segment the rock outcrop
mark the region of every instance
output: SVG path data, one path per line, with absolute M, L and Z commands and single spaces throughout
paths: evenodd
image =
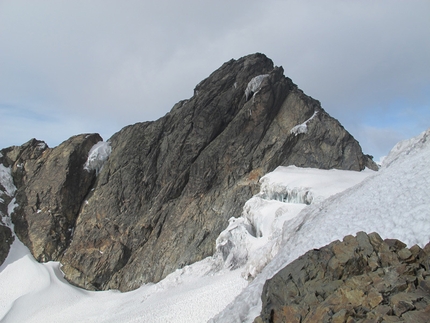
M 323 248 L 310 251 L 287 266 L 266 282 L 262 296 L 263 305 L 261 315 L 255 319 L 255 323 L 266 322 L 299 322 L 303 323 L 320 322 L 408 322 L 421 323 L 428 322 L 430 317 L 430 243 L 423 249 L 416 245 L 408 249 L 404 243 L 394 239 L 382 240 L 378 234 L 372 233 L 368 235 L 360 231 L 356 237 L 350 236 L 345 237 L 342 242 L 336 241 Z
M 65 250 L 69 245 L 72 234 L 81 205 L 84 199 L 95 180 L 95 173 L 84 170 L 83 165 L 88 157 L 88 153 L 92 146 L 102 139 L 99 135 L 79 135 L 71 138 L 52 150 L 44 142 L 33 139 L 19 147 L 12 147 L 2 150 L 5 164 L 12 169 L 15 185 L 17 186 L 16 201 L 17 206 L 12 214 L 12 220 L 15 226 L 15 232 L 18 237 L 30 250 L 35 258 L 39 261 L 59 260 Z
M 230 217 L 240 215 L 243 204 L 256 192 L 259 178 L 279 165 L 356 170 L 377 167 L 362 151 L 358 143 L 340 124 L 322 109 L 319 102 L 307 96 L 288 78 L 284 77 L 282 67 L 274 67 L 272 61 L 262 54 L 253 54 L 240 59 L 229 61 L 195 87 L 194 97 L 176 104 L 168 114 L 156 121 L 135 124 L 124 128 L 109 139 L 113 151 L 94 182 L 95 174 L 84 171 L 83 166 L 88 151 L 99 138 L 94 135 L 73 138 L 56 148 L 38 151 L 34 143 L 19 153 L 22 160 L 14 159 L 14 173 L 19 191 L 17 197 L 19 208 L 13 217 L 18 236 L 28 245 L 37 259 L 43 261 L 54 259 L 62 261 L 65 278 L 76 285 L 89 289 L 99 290 L 112 288 L 124 291 L 139 287 L 142 283 L 158 281 L 179 267 L 198 261 L 214 252 L 216 236 L 226 227 Z M 24 172 L 18 168 L 22 163 Z

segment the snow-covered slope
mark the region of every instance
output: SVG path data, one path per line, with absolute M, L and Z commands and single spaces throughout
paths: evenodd
M 34 260 L 25 246 L 16 239 L 7 260 L 0 268 L 0 322 L 205 322 L 211 318 L 216 322 L 238 322 L 251 321 L 260 311 L 260 296 L 265 280 L 273 275 L 281 268 L 311 248 L 318 248 L 334 240 L 359 231 L 376 231 L 384 238 L 397 238 L 411 245 L 417 243 L 422 246 L 430 240 L 430 168 L 430 129 L 420 136 L 398 145 L 388 157 L 380 172 L 325 171 L 292 167 L 281 167 L 263 178 L 261 192 L 246 203 L 242 217 L 230 219 L 230 224 L 216 241 L 218 251 L 216 255 L 176 271 L 157 284 L 146 285 L 132 292 L 120 293 L 115 291 L 101 292 L 88 292 L 69 285 L 63 278 L 58 263 L 39 264 Z M 11 182 L 7 172 L 3 172 L 0 180 Z M 254 278 L 250 284 L 245 278 Z
M 248 287 L 221 313 L 212 321 L 217 322 L 252 322 L 261 310 L 261 304 L 260 295 L 266 279 L 270 278 L 286 265 L 312 248 L 319 248 L 337 239 L 341 239 L 348 234 L 355 234 L 359 231 L 372 232 L 378 232 L 382 238 L 396 238 L 406 243 L 410 246 L 417 244 L 422 247 L 430 241 L 430 128 L 419 136 L 397 144 L 384 162 L 382 169 L 375 175 L 368 178 L 356 186 L 337 195 L 331 197 L 318 204 L 314 204 L 304 210 L 296 217 L 284 224 L 283 229 L 282 245 L 278 254 L 264 269 Z

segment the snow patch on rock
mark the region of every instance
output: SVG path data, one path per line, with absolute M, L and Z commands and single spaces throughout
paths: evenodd
M 88 156 L 88 158 L 84 166 L 84 170 L 91 171 L 95 170 L 97 175 L 98 175 L 102 168 L 104 164 L 108 159 L 111 153 L 112 149 L 109 142 L 99 141 L 101 142 L 96 143 L 90 150 Z
M 5 193 L 9 196 L 11 197 L 15 194 L 16 190 L 11 173 L 11 169 L 10 167 L 6 167 L 2 164 L 0 164 L 0 183 L 3 187 L 5 189 Z
M 399 142 L 393 147 L 388 156 L 385 157 L 382 161 L 382 167 L 389 167 L 393 162 L 397 160 L 402 156 L 406 156 L 421 148 L 426 144 L 428 145 L 428 141 L 430 140 L 430 128 L 423 132 L 419 135 L 410 139 L 404 140 Z
M 255 77 L 249 82 L 246 89 L 245 90 L 245 96 L 247 101 L 248 99 L 250 94 L 253 93 L 254 93 L 254 95 L 260 90 L 261 84 L 265 78 L 266 78 L 270 75 L 268 74 L 263 74 Z
M 296 137 L 298 134 L 307 133 L 307 123 L 308 123 L 316 116 L 318 112 L 316 110 L 313 115 L 311 117 L 301 124 L 297 125 L 290 130 L 290 133 L 295 135 Z

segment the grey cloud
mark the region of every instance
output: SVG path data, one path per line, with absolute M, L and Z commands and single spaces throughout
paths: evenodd
M 363 145 L 365 151 L 376 155 L 382 153 L 372 134 L 367 131 L 369 117 L 381 123 L 380 129 L 389 129 L 384 120 L 392 107 L 403 109 L 430 105 L 430 62 L 429 18 L 430 4 L 424 1 L 347 1 L 230 1 L 204 2 L 195 0 L 181 1 L 68 1 L 17 1 L 7 0 L 0 3 L 0 104 L 17 105 L 55 115 L 66 131 L 61 131 L 61 126 L 51 123 L 52 128 L 58 130 L 41 139 L 57 143 L 82 130 L 103 133 L 108 136 L 126 125 L 140 121 L 153 120 L 165 114 L 178 100 L 191 97 L 194 86 L 224 62 L 256 51 L 265 53 L 285 69 L 285 73 L 308 94 L 321 101 L 325 109 L 344 124 Z M 15 131 L 16 135 L 31 137 L 35 131 L 29 123 L 26 131 Z M 8 133 L 20 126 L 16 119 L 8 121 Z M 5 130 L 0 130 L 0 147 L 12 141 L 3 141 Z M 395 140 L 399 137 L 393 133 L 385 133 Z M 398 106 L 400 101 L 408 106 Z

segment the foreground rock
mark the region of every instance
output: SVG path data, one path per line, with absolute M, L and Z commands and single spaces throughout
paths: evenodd
M 287 266 L 266 282 L 262 296 L 263 305 L 261 316 L 255 319 L 255 322 L 300 322 L 304 323 L 319 322 L 409 322 L 420 323 L 429 322 L 430 314 L 430 243 L 423 249 L 415 245 L 409 249 L 402 242 L 392 239 L 382 240 L 376 232 L 368 235 L 360 231 L 356 237 L 350 236 L 345 237 L 343 242 L 337 241 L 318 250 L 312 250 Z
M 84 157 L 90 146 L 90 141 L 80 141 L 71 149 L 70 143 L 55 148 L 49 155 L 56 156 L 55 163 L 48 162 L 48 153 L 42 152 L 33 158 L 31 154 L 24 160 L 25 176 L 15 167 L 20 207 L 14 217 L 17 233 L 30 248 L 37 259 L 42 261 L 56 259 L 62 262 L 66 279 L 79 286 L 96 290 L 113 288 L 124 291 L 134 289 L 147 282 L 157 282 L 176 269 L 213 254 L 216 238 L 227 225 L 230 217 L 240 215 L 243 204 L 256 192 L 259 178 L 279 165 L 356 170 L 376 167 L 369 157 L 363 154 L 358 143 L 339 123 L 325 112 L 317 101 L 307 96 L 289 79 L 284 76 L 282 67 L 274 67 L 272 61 L 262 54 L 256 54 L 227 62 L 198 85 L 192 98 L 178 103 L 167 115 L 154 122 L 140 123 L 124 128 L 110 139 L 112 152 L 93 185 L 94 174 L 87 174 L 83 171 Z M 92 137 L 91 144 L 99 139 Z

